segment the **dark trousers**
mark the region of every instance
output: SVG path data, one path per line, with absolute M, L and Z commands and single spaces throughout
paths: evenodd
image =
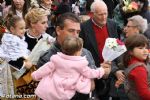
M 101 97 L 98 97 L 99 100 L 109 100 L 109 97 L 99 96 Z
M 83 94 L 76 92 L 76 93 L 72 99 L 70 100 L 88 100 L 89 98 L 89 94 Z
M 76 93 L 71 100 L 88 100 L 89 98 L 89 94 L 83 94 L 76 92 Z M 40 100 L 44 100 L 42 99 L 40 98 Z

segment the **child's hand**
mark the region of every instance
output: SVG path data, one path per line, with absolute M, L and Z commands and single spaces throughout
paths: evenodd
M 103 78 L 106 78 L 104 79 L 108 78 L 109 75 L 111 71 L 111 68 L 104 68 L 104 72 L 105 72 L 103 76 Z
M 100 64 L 103 68 L 111 68 L 111 62 L 107 61 L 104 61 L 104 62 Z
M 106 62 L 106 61 L 102 63 L 101 66 L 102 67 L 104 68 L 105 75 L 104 73 L 103 78 L 107 78 L 109 75 L 111 71 L 111 62 Z
M 25 68 L 30 69 L 32 67 L 32 63 L 28 60 L 26 60 L 24 61 L 25 67 Z

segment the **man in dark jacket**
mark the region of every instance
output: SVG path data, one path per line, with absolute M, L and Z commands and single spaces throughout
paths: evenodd
M 50 57 L 58 52 L 61 52 L 61 44 L 64 40 L 66 36 L 71 35 L 69 36 L 74 36 L 78 37 L 79 36 L 80 28 L 80 22 L 79 18 L 75 15 L 71 13 L 65 13 L 58 17 L 58 19 L 56 25 L 56 40 L 55 42 L 49 50 L 42 56 L 40 58 L 38 62 L 37 66 L 40 67 L 44 64 L 48 62 L 50 59 Z M 92 68 L 96 68 L 95 65 L 95 63 L 91 54 L 88 50 L 84 49 L 83 48 L 82 56 L 86 56 L 86 57 L 89 62 L 89 66 Z M 70 100 L 88 100 L 89 96 L 90 95 L 86 94 L 76 93 L 76 95 Z M 109 67 L 110 67 L 110 64 L 106 62 L 107 63 L 103 63 L 104 66 Z M 94 89 L 94 85 L 92 80 L 91 89 L 92 90 Z M 110 72 L 106 73 L 104 74 L 110 74 L 108 73 Z
M 84 48 L 88 49 L 91 53 L 93 57 L 96 64 L 96 66 L 100 66 L 100 65 L 104 60 L 102 56 L 102 52 L 105 42 L 106 38 L 110 37 L 113 38 L 119 38 L 119 35 L 117 31 L 117 26 L 115 22 L 114 21 L 107 18 L 108 16 L 108 11 L 107 6 L 103 1 L 99 0 L 100 1 L 96 0 L 98 1 L 94 1 L 91 6 L 91 11 L 93 15 L 90 19 L 85 22 L 81 24 L 81 29 L 80 36 L 84 41 Z M 95 81 L 96 83 L 96 89 L 95 87 L 96 92 L 96 96 L 101 100 L 109 100 L 109 94 L 111 77 L 110 76 L 106 79 L 100 79 Z M 118 68 L 115 62 L 112 62 L 112 71 L 111 69 L 112 74 L 117 76 L 117 78 L 124 78 L 122 71 L 118 70 Z

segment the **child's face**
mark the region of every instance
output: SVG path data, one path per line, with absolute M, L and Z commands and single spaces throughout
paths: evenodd
M 13 26 L 11 30 L 12 32 L 12 33 L 22 38 L 23 37 L 25 33 L 25 27 L 26 29 L 24 20 L 21 20 L 17 22 L 14 28 Z
M 146 60 L 148 56 L 149 52 L 147 46 L 143 47 L 135 47 L 131 53 L 131 55 L 132 55 L 140 60 Z

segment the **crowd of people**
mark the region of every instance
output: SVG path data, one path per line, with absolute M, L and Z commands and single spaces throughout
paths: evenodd
M 110 3 L 106 0 L 32 0 L 1 0 L 0 3 L 0 99 L 20 99 L 24 100 L 26 99 L 25 95 L 30 95 L 29 100 L 150 100 L 150 73 L 149 57 L 150 19 L 149 0 L 129 0 L 128 4 L 135 2 L 134 8 L 129 9 L 126 2 L 127 0 L 110 0 Z M 102 54 L 105 43 L 107 38 L 114 38 L 119 39 L 124 42 L 127 50 L 126 52 L 112 61 L 105 61 Z M 32 61 L 36 61 L 36 63 Z

